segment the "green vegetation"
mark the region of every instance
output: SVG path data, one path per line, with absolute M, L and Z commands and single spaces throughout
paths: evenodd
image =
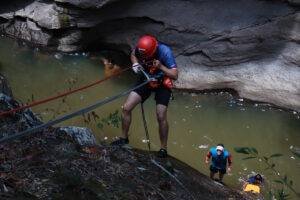
M 116 112 L 111 113 L 106 117 L 101 119 L 101 121 L 97 123 L 98 128 L 103 129 L 104 125 L 113 126 L 111 127 L 119 128 L 121 121 L 121 115 L 119 114 L 119 110 L 114 111 Z
M 103 129 L 105 125 L 114 127 L 115 128 L 119 128 L 121 123 L 121 115 L 119 112 L 119 110 L 115 110 L 115 112 L 111 113 L 106 117 L 101 117 L 94 111 L 90 112 L 85 115 L 83 115 L 83 121 L 87 124 L 91 123 L 92 121 L 96 123 L 98 128 L 102 130 Z
M 256 148 L 252 147 L 238 147 L 234 148 L 235 152 L 246 155 L 248 157 L 244 157 L 243 160 L 255 159 L 263 161 L 263 162 L 266 166 L 265 170 L 271 170 L 276 176 L 278 178 L 272 181 L 277 184 L 280 188 L 279 190 L 276 186 L 276 188 L 272 188 L 269 192 L 269 198 L 272 199 L 285 200 L 290 198 L 292 196 L 286 191 L 288 190 L 292 192 L 298 197 L 300 197 L 300 195 L 293 187 L 293 181 L 288 178 L 287 175 L 280 175 L 284 173 L 279 172 L 276 168 L 276 165 L 274 161 L 277 158 L 283 156 L 282 154 L 278 153 L 273 154 L 269 156 L 264 156 L 260 155 Z M 299 158 L 299 155 L 296 156 Z
M 84 123 L 88 125 L 89 124 L 93 121 L 97 126 L 99 129 L 103 130 L 103 129 L 105 125 L 114 127 L 115 128 L 119 128 L 121 123 L 121 116 L 118 109 L 113 112 L 111 114 L 110 112 L 108 116 L 100 118 L 100 116 L 94 111 L 92 111 L 86 114 L 82 115 Z M 51 120 L 55 119 L 58 115 L 64 114 L 72 110 L 71 106 L 68 102 L 68 96 L 65 96 L 58 101 L 58 105 L 54 108 L 49 107 L 44 110 L 50 114 L 48 115 L 52 115 Z M 77 77 L 73 78 L 69 78 L 64 82 L 66 82 L 68 86 L 68 90 L 71 90 L 75 88 L 78 81 Z M 35 101 L 34 93 L 33 95 L 32 93 L 29 99 L 28 97 L 26 104 L 29 104 Z M 38 114 L 41 118 L 42 118 L 42 114 Z
M 121 119 L 121 115 L 119 114 L 119 110 L 115 110 L 112 114 L 111 112 L 107 117 L 102 117 L 101 119 L 97 113 L 93 111 L 84 115 L 83 114 L 83 119 L 86 124 L 88 124 L 92 121 L 94 121 L 99 129 L 103 130 L 103 129 L 105 125 L 115 127 L 113 128 L 118 128 L 120 127 Z

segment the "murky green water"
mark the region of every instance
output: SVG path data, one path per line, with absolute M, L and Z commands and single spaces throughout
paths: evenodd
M 268 180 L 274 180 L 274 174 L 264 170 L 267 166 L 257 160 L 242 161 L 243 156 L 234 152 L 233 148 L 239 146 L 254 146 L 261 154 L 268 155 L 281 152 L 284 156 L 274 159 L 276 166 L 281 173 L 286 175 L 294 181 L 294 187 L 298 192 L 300 188 L 300 160 L 290 152 L 290 148 L 300 146 L 300 113 L 287 112 L 264 105 L 253 103 L 246 103 L 241 100 L 235 99 L 227 93 L 201 94 L 174 92 L 175 100 L 171 101 L 168 116 L 170 126 L 169 153 L 173 156 L 187 163 L 205 174 L 209 174 L 208 168 L 204 163 L 204 157 L 209 148 L 217 143 L 224 143 L 226 147 L 233 155 L 233 171 L 223 179 L 229 185 L 236 187 L 240 186 L 238 179 L 245 176 L 253 171 L 263 173 Z M 78 87 L 104 77 L 104 69 L 99 57 L 91 56 L 84 53 L 70 55 L 50 54 L 42 53 L 38 49 L 32 50 L 5 38 L 0 38 L 0 59 L 1 67 L 0 72 L 9 79 L 15 97 L 23 102 L 44 98 L 72 88 Z M 88 105 L 100 99 L 116 94 L 134 84 L 134 76 L 128 73 L 123 76 L 111 80 L 82 92 L 67 97 L 64 101 L 60 100 L 33 108 L 34 112 L 39 113 L 41 118 L 45 121 Z M 105 125 L 101 130 L 91 116 L 90 120 L 81 116 L 65 122 L 64 125 L 89 126 L 96 134 L 98 139 L 110 141 L 121 132 L 120 128 Z M 130 133 L 130 142 L 132 146 L 142 149 L 146 149 L 143 125 L 139 107 L 134 110 L 132 127 Z M 149 129 L 151 136 L 152 148 L 157 151 L 159 144 L 155 114 L 155 103 L 152 96 L 145 104 Z M 124 97 L 110 104 L 97 109 L 96 113 L 100 118 L 105 117 L 115 111 L 120 109 Z

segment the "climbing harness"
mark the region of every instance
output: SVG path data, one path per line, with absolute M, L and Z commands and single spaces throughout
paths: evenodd
M 154 62 L 149 62 L 151 63 L 150 65 L 148 64 L 144 65 L 147 67 L 149 75 L 150 76 L 155 78 L 155 80 L 151 81 L 148 85 L 149 88 L 151 89 L 155 89 L 161 86 L 161 85 L 166 88 L 171 90 L 173 87 L 173 82 L 171 78 L 165 75 L 161 72 L 159 71 L 158 67 L 153 66 L 152 63 Z

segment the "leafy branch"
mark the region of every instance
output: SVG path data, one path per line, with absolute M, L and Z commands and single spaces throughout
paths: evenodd
M 105 118 L 102 118 L 100 122 L 98 122 L 97 126 L 99 127 L 97 128 L 103 129 L 104 125 L 105 124 L 109 126 L 113 126 L 115 128 L 119 128 L 121 121 L 121 117 L 119 113 L 119 110 L 117 110 L 114 112 L 109 114 L 109 116 Z
M 253 147 L 237 147 L 233 149 L 235 150 L 235 152 L 242 154 L 247 155 L 247 157 L 244 157 L 243 160 L 256 159 L 262 160 L 266 166 L 267 166 L 265 170 L 269 170 L 273 171 L 278 178 L 279 179 L 274 180 L 274 182 L 283 185 L 281 186 L 285 186 L 288 188 L 294 193 L 295 193 L 298 198 L 300 195 L 293 187 L 293 181 L 288 179 L 288 177 L 286 175 L 282 176 L 280 172 L 275 168 L 276 166 L 272 159 L 283 156 L 282 154 L 278 153 L 273 154 L 269 156 L 263 156 L 259 155 L 258 150 Z M 276 196 L 280 199 L 287 199 L 289 195 L 285 193 L 283 187 L 282 189 L 277 191 L 277 195 Z

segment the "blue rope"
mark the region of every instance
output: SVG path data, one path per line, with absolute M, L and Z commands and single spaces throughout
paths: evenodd
M 47 128 L 54 125 L 72 118 L 79 115 L 82 115 L 91 111 L 101 106 L 111 102 L 119 98 L 128 94 L 132 91 L 141 87 L 147 84 L 152 80 L 150 79 L 149 79 L 144 82 L 138 85 L 118 94 L 109 98 L 103 99 L 91 105 L 81 109 L 69 114 L 65 115 L 53 120 L 51 120 L 46 123 L 30 128 L 24 131 L 20 132 L 16 134 L 10 133 L 12 134 L 8 134 L 9 136 L 0 139 L 0 144 L 19 138 L 35 133 L 40 130 Z

